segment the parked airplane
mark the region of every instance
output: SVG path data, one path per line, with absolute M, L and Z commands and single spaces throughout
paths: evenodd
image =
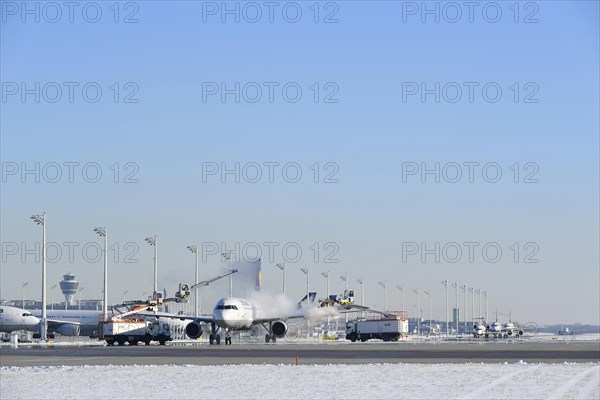
M 9 333 L 20 330 L 25 330 L 35 332 L 39 331 L 39 326 L 40 320 L 34 316 L 28 311 L 16 307 L 6 306 L 2 306 L 0 309 L 0 332 L 5 332 Z
M 98 325 L 101 318 L 101 311 L 93 310 L 47 310 L 48 332 L 56 332 L 64 336 L 84 336 L 97 337 L 98 331 Z M 31 310 L 30 312 L 39 319 L 41 319 L 41 310 Z
M 59 310 L 47 310 L 47 318 L 49 337 L 54 338 L 53 332 L 59 333 L 65 336 L 75 336 L 83 334 L 92 336 L 98 328 L 99 315 L 99 311 Z M 39 334 L 41 318 L 41 310 L 26 310 L 10 306 L 2 306 L 0 309 L 0 331 L 5 332 L 10 332 L 18 330 L 28 330 Z

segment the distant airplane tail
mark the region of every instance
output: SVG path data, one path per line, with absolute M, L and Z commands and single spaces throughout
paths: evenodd
M 314 302 L 317 294 L 316 292 L 309 292 L 309 300 L 312 304 Z M 304 303 L 306 303 L 307 299 L 307 295 L 305 295 L 300 301 L 297 305 L 299 307 Z
M 168 313 L 169 311 L 168 302 L 165 301 L 163 304 L 164 304 L 165 312 Z M 163 298 L 165 299 L 169 298 L 167 296 L 167 292 L 166 288 L 163 288 Z

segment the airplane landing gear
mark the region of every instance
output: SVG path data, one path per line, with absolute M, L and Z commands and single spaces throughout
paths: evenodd
M 216 342 L 217 345 L 220 345 L 221 337 L 220 335 L 215 332 L 217 331 L 216 326 L 214 322 L 211 325 L 211 332 L 212 332 L 209 336 L 209 344 L 212 345 Z
M 273 334 L 272 329 L 272 323 L 270 322 L 268 326 L 268 329 L 263 323 L 263 327 L 267 330 L 268 333 L 265 336 L 265 342 L 268 343 L 270 341 L 274 343 L 276 342 L 276 336 Z

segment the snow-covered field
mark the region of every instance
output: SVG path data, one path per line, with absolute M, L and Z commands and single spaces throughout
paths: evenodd
M 402 398 L 499 399 L 598 399 L 600 395 L 600 365 L 596 363 L 532 364 L 517 362 L 510 364 L 378 364 L 356 365 L 241 365 L 219 366 L 144 366 L 22 367 L 0 367 L 0 399 L 9 399 L 209 399 L 250 398 L 255 399 L 330 399 L 335 398 L 398 399 Z

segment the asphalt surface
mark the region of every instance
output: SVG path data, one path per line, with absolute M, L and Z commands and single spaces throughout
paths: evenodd
M 377 363 L 458 363 L 475 362 L 494 363 L 524 361 L 531 363 L 536 362 L 551 363 L 574 362 L 600 362 L 600 343 L 529 343 L 525 342 L 509 343 L 417 343 L 342 343 L 297 344 L 282 343 L 270 344 L 235 344 L 230 346 L 184 345 L 117 346 L 113 347 L 93 346 L 49 346 L 45 347 L 21 345 L 17 348 L 5 347 L 0 348 L 0 366 L 106 365 L 152 365 L 183 364 L 206 365 L 241 364 L 294 364 L 297 356 L 300 364 L 354 364 Z

